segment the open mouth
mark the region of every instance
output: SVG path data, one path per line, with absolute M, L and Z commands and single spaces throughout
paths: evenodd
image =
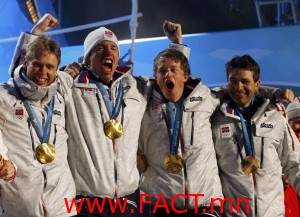
M 173 89 L 174 87 L 174 85 L 172 81 L 168 80 L 165 82 L 166 87 L 169 89 Z
M 104 62 L 104 66 L 108 68 L 110 71 L 112 68 L 112 61 L 111 60 L 107 60 Z

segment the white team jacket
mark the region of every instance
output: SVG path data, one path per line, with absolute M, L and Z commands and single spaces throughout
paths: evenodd
M 212 137 L 210 118 L 213 113 L 219 104 L 219 100 L 212 96 L 210 90 L 197 79 L 190 78 L 186 84 L 184 93 L 186 96 L 184 102 L 184 108 L 182 120 L 181 136 L 183 143 L 179 143 L 178 154 L 182 156 L 185 164 L 185 169 L 178 174 L 172 174 L 168 173 L 164 165 L 164 159 L 170 152 L 170 143 L 168 130 L 164 116 L 166 108 L 166 103 L 161 93 L 154 88 L 143 119 L 140 137 L 140 147 L 146 157 L 148 164 L 147 170 L 143 173 L 140 186 L 141 190 L 148 194 L 154 194 L 151 198 L 154 205 L 158 197 L 164 196 L 170 207 L 172 198 L 176 208 L 185 208 L 185 200 L 183 196 L 178 196 L 178 194 L 204 194 L 204 196 L 199 196 L 197 206 L 209 206 L 212 198 L 223 198 L 213 142 Z M 192 196 L 188 198 L 188 206 L 190 210 L 195 207 L 195 197 Z M 183 154 L 181 150 L 185 150 Z
M 243 141 L 241 123 L 239 117 L 230 106 L 228 102 L 224 102 L 217 114 L 213 116 L 212 125 L 217 157 L 223 189 L 224 197 L 230 199 L 233 203 L 233 210 L 231 214 L 227 208 L 227 216 L 234 216 L 261 217 L 280 217 L 284 216 L 284 202 L 283 185 L 281 177 L 283 171 L 298 193 L 300 192 L 300 182 L 299 157 L 296 152 L 293 152 L 292 145 L 299 146 L 298 141 L 293 133 L 286 120 L 281 113 L 277 111 L 275 106 L 266 99 L 252 118 L 251 123 L 252 138 L 254 146 L 255 156 L 258 159 L 260 167 L 255 175 L 245 175 L 241 169 L 241 158 L 238 149 L 238 145 L 241 147 L 243 159 L 245 156 L 245 150 L 243 146 Z M 241 213 L 237 215 L 237 201 L 243 198 L 247 198 L 250 206 L 250 211 L 246 212 L 246 202 L 240 203 Z
M 48 91 L 48 97 L 42 101 L 38 98 L 45 94 L 39 94 L 44 91 L 33 83 L 27 82 L 24 75 L 19 76 L 19 72 L 23 69 L 19 67 L 15 71 L 15 80 L 23 95 L 29 97 L 33 108 L 38 118 L 41 123 L 47 117 L 48 103 L 51 97 L 55 95 L 55 101 L 52 119 L 49 143 L 54 144 L 56 152 L 56 158 L 50 163 L 46 164 L 42 164 L 38 162 L 35 156 L 35 148 L 41 143 L 31 123 L 27 112 L 11 80 L 7 83 L 1 85 L 0 92 L 0 126 L 3 142 L 8 149 L 8 156 L 18 167 L 16 178 L 8 184 L 1 186 L 0 193 L 0 205 L 4 210 L 3 217 L 13 217 L 27 216 L 40 217 L 46 213 L 48 217 L 61 217 L 74 215 L 77 212 L 67 213 L 64 198 L 68 198 L 70 200 L 75 197 L 75 186 L 67 160 L 67 142 L 68 136 L 65 129 L 65 100 L 63 96 L 57 89 L 60 89 L 61 83 L 60 81 L 55 82 L 50 85 Z M 62 72 L 62 76 L 69 76 Z

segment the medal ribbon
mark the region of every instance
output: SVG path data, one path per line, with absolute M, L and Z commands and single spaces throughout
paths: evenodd
M 113 106 L 109 96 L 108 92 L 105 88 L 103 84 L 99 82 L 96 83 L 98 88 L 100 91 L 102 95 L 111 120 L 116 118 L 118 115 L 120 111 L 121 105 L 123 99 L 124 91 L 123 84 L 122 80 L 120 80 L 117 97 L 116 102 L 114 108 Z
M 33 108 L 27 99 L 22 95 L 20 90 L 18 86 L 16 84 L 14 80 L 13 81 L 18 93 L 22 99 L 23 102 L 29 116 L 32 124 L 36 132 L 39 139 L 40 139 L 41 143 L 47 143 L 49 140 L 50 131 L 52 119 L 53 110 L 54 106 L 54 96 L 51 98 L 46 121 L 44 126 L 42 129 L 42 126 Z
M 245 120 L 242 114 L 237 107 L 236 109 L 235 109 L 239 116 L 241 121 L 243 134 L 245 142 L 245 146 L 246 156 L 253 156 L 253 152 L 251 144 L 249 135 L 248 130 L 246 126 Z
M 50 103 L 46 121 L 44 126 L 42 129 L 42 126 L 33 108 L 29 102 L 30 101 L 24 100 L 24 105 L 27 111 L 30 118 L 32 124 L 42 144 L 43 143 L 48 143 L 50 134 L 50 132 L 52 117 L 54 105 L 54 96 L 52 96 Z
M 176 112 L 174 116 L 173 104 L 174 105 L 172 102 L 168 102 L 167 105 L 167 110 L 169 118 L 169 129 L 170 149 L 170 154 L 176 154 L 178 153 L 178 149 L 179 137 L 181 126 L 182 121 L 183 105 L 183 100 L 180 100 L 176 105 Z

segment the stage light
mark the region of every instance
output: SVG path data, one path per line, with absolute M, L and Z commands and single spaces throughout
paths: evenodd
M 36 1 L 37 0 L 19 0 L 18 3 L 21 10 L 28 20 L 32 22 L 32 23 L 36 23 L 41 17 L 39 10 L 38 5 Z
M 31 18 L 32 22 L 35 23 L 38 21 L 38 17 L 36 13 L 35 9 L 31 1 L 32 0 L 26 0 L 26 6 Z

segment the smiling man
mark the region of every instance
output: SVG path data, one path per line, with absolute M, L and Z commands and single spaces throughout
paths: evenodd
M 225 212 L 226 216 L 245 216 L 249 217 L 264 216 L 284 216 L 284 209 L 283 186 L 281 178 L 283 172 L 299 194 L 300 192 L 300 174 L 299 157 L 297 153 L 292 150 L 293 143 L 298 146 L 298 141 L 287 122 L 280 112 L 277 111 L 276 106 L 270 100 L 261 98 L 255 95 L 260 85 L 260 69 L 257 63 L 248 55 L 235 57 L 226 64 L 227 79 L 230 99 L 223 102 L 219 111 L 212 118 L 213 134 L 223 192 L 225 198 L 230 202 L 225 204 Z
M 0 104 L 0 116 L 1 142 L 7 146 L 9 158 L 19 167 L 15 179 L 6 185 L 1 186 L 1 206 L 3 210 L 2 216 L 8 217 L 31 216 L 38 216 L 59 217 L 72 216 L 76 214 L 76 210 L 67 212 L 64 198 L 71 198 L 75 197 L 75 184 L 69 166 L 67 159 L 68 150 L 67 145 L 68 136 L 65 129 L 65 99 L 63 95 L 61 87 L 62 83 L 58 77 L 64 77 L 71 82 L 71 77 L 64 72 L 58 73 L 57 68 L 60 62 L 60 58 L 61 52 L 57 42 L 45 36 L 41 36 L 32 42 L 28 47 L 23 64 L 14 70 L 14 78 L 12 78 L 6 83 L 1 85 Z

